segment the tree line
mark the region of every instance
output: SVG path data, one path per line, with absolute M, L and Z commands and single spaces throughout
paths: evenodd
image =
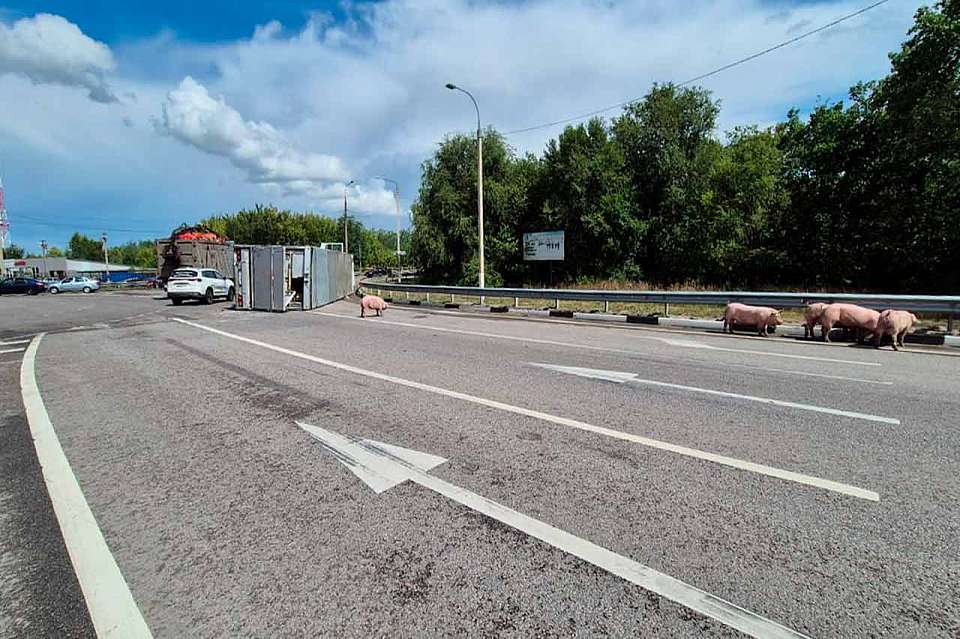
M 213 231 L 239 244 L 318 245 L 322 243 L 344 242 L 344 221 L 343 217 L 333 218 L 311 212 L 301 213 L 278 209 L 274 205 L 258 205 L 251 209 L 244 209 L 232 214 L 216 215 L 203 219 L 200 223 Z M 349 250 L 362 266 L 397 266 L 396 231 L 368 228 L 354 217 L 348 217 L 348 234 Z M 404 229 L 401 233 L 401 250 L 409 250 L 410 232 Z
M 618 117 L 569 126 L 538 155 L 517 155 L 494 129 L 484 132 L 485 251 L 488 285 L 543 283 L 547 277 L 543 264 L 522 261 L 523 232 L 564 230 L 566 259 L 554 265 L 555 277 L 569 281 L 603 279 L 643 280 L 658 285 L 692 283 L 725 287 L 883 290 L 891 292 L 956 292 L 960 287 L 960 0 L 945 0 L 919 10 L 901 50 L 890 55 L 891 71 L 884 79 L 853 86 L 846 102 L 820 104 L 804 117 L 795 109 L 773 127 L 739 126 L 721 139 L 716 133 L 720 105 L 706 89 L 656 84 L 642 100 L 626 107 Z M 456 134 L 445 139 L 432 158 L 423 164 L 421 187 L 413 207 L 412 259 L 428 282 L 474 285 L 477 281 L 476 140 Z
M 109 261 L 113 264 L 122 264 L 141 269 L 155 269 L 157 265 L 155 245 L 153 240 L 129 241 L 120 245 L 108 246 Z M 100 240 L 91 238 L 80 232 L 75 232 L 71 237 L 65 249 L 55 246 L 49 246 L 46 253 L 47 257 L 66 257 L 72 259 L 103 262 L 104 254 Z M 4 259 L 38 258 L 42 257 L 42 252 L 36 251 L 27 251 L 23 247 L 14 244 L 4 249 Z

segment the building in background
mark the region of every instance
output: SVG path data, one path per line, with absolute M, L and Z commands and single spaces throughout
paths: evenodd
M 99 262 L 47 256 L 46 258 L 36 257 L 17 259 L 3 259 L 3 267 L 7 275 L 24 275 L 41 278 L 61 278 L 79 276 L 93 277 L 99 280 L 122 281 L 131 276 L 134 271 L 132 267 L 120 264 L 107 264 Z

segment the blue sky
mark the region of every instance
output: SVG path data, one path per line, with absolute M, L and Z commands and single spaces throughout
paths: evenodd
M 867 1 L 696 0 L 686 3 L 657 0 L 612 4 L 583 0 L 479 3 L 466 0 L 387 0 L 380 2 L 168 2 L 90 1 L 0 2 L 0 169 L 6 188 L 12 241 L 34 250 L 41 239 L 62 246 L 74 229 L 96 236 L 106 229 L 113 242 L 161 236 L 180 223 L 269 201 L 281 207 L 339 214 L 345 181 L 358 180 L 350 192 L 351 210 L 369 225 L 394 228 L 392 195 L 376 174 L 399 180 L 404 223 L 419 182 L 419 167 L 445 135 L 472 128 L 472 107 L 467 99 L 442 88 L 450 80 L 469 88 L 479 100 L 484 123 L 505 131 L 568 116 L 643 95 L 652 82 L 684 79 L 756 51 L 863 6 Z M 745 123 L 770 124 L 794 105 L 806 110 L 820 100 L 841 98 L 852 83 L 882 76 L 888 70 L 887 52 L 899 47 L 919 2 L 895 0 L 842 26 L 703 82 L 722 103 L 721 130 Z M 520 152 L 539 152 L 557 128 L 511 136 L 508 141 Z

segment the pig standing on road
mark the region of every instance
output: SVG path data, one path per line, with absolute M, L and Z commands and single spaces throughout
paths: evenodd
M 784 324 L 779 310 L 768 307 L 751 306 L 739 303 L 731 303 L 726 306 L 723 323 L 723 332 L 732 332 L 735 324 L 754 325 L 762 337 L 767 335 L 767 326 L 774 326 Z
M 842 303 L 835 303 L 827 306 L 821 317 L 821 331 L 824 341 L 830 342 L 829 332 L 835 326 L 840 326 L 856 330 L 858 343 L 862 341 L 863 336 L 868 333 L 873 334 L 877 344 L 880 338 L 877 329 L 880 313 L 874 310 L 852 304 Z
M 376 312 L 376 316 L 380 317 L 382 313 L 388 306 L 386 302 L 380 297 L 375 295 L 365 295 L 360 293 L 358 288 L 357 294 L 361 297 L 360 303 L 361 311 L 361 318 L 366 317 L 366 312 L 367 310 Z
M 875 347 L 879 348 L 882 339 L 884 335 L 891 335 L 893 340 L 893 350 L 899 350 L 898 346 L 903 347 L 905 334 L 911 330 L 914 323 L 918 321 L 915 315 L 906 311 L 888 309 L 881 312 L 876 333 L 876 338 Z
M 830 305 L 823 303 L 814 303 L 807 306 L 804 312 L 804 335 L 805 339 L 814 337 L 814 327 L 821 322 L 821 318 L 825 309 Z

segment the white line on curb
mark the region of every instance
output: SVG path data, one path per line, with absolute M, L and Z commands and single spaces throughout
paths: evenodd
M 645 446 L 764 475 L 811 486 L 871 501 L 879 501 L 879 493 L 834 481 L 673 444 L 580 421 L 537 411 L 384 374 L 333 361 L 224 331 L 173 316 L 172 320 L 189 326 L 287 355 L 359 375 L 411 388 L 545 421 L 551 423 L 639 444 Z
M 36 352 L 44 333 L 40 333 L 30 343 L 21 365 L 21 388 L 24 407 L 45 481 L 58 522 L 80 586 L 83 592 L 95 631 L 100 638 L 149 639 L 152 635 L 106 542 L 65 455 L 44 404 L 36 381 L 35 368 Z
M 473 336 L 539 344 L 600 352 L 641 356 L 643 352 L 580 344 L 559 341 L 449 328 L 444 328 L 431 325 L 392 321 L 378 318 L 375 324 L 383 324 Z M 748 365 L 724 363 L 724 366 L 732 366 L 785 374 L 832 379 L 861 383 L 888 385 L 892 385 L 892 382 L 816 373 L 802 372 Z M 705 350 L 736 350 L 734 349 L 720 349 L 710 345 L 688 340 L 683 340 L 667 337 L 639 336 L 639 338 L 658 341 L 668 345 L 684 348 L 697 348 Z M 356 317 L 321 311 L 311 311 L 311 313 L 322 316 L 355 321 L 367 321 Z

